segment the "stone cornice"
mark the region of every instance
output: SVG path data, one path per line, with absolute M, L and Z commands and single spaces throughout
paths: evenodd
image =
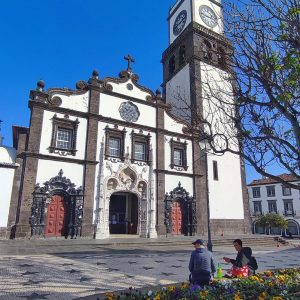
M 17 157 L 20 158 L 32 157 L 34 158 L 48 160 L 61 161 L 70 163 L 74 163 L 86 165 L 96 165 L 100 162 L 97 161 L 85 160 L 73 158 L 65 157 L 66 156 L 60 157 L 62 156 L 47 155 L 38 153 L 28 152 L 26 152 L 28 151 L 20 153 Z
M 179 176 L 188 177 L 192 178 L 197 177 L 202 177 L 205 175 L 203 174 L 198 174 L 188 173 L 184 173 L 181 171 L 175 172 L 177 171 L 172 171 L 161 169 L 155 169 L 154 172 L 159 173 L 170 175 L 174 175 Z
M 38 106 L 46 110 L 51 111 L 54 113 L 58 113 L 71 115 L 76 117 L 87 118 L 85 119 L 92 118 L 104 123 L 116 124 L 120 126 L 124 126 L 132 128 L 140 129 L 153 132 L 160 132 L 166 135 L 188 139 L 192 139 L 187 134 L 181 133 L 177 133 L 169 131 L 165 129 L 159 129 L 154 127 L 133 123 L 107 117 L 100 115 L 84 112 L 77 111 L 60 107 L 56 107 L 48 104 L 34 101 L 29 101 L 29 106 Z M 173 114 L 168 113 L 169 116 L 181 124 L 186 126 L 187 124 L 178 118 L 174 118 Z M 167 105 L 160 105 L 166 110 Z

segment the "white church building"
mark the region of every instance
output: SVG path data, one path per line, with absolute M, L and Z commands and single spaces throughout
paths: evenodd
M 178 0 L 169 12 L 169 46 L 162 55 L 163 71 L 163 93 L 154 92 L 138 83 L 139 78 L 133 71 L 133 58 L 127 55 L 127 68 L 116 78 L 110 77 L 100 78 L 96 70 L 88 81 L 77 81 L 75 90 L 63 88 L 46 88 L 43 81 L 38 82 L 36 90 L 30 91 L 29 105 L 31 114 L 29 128 L 13 126 L 13 149 L 0 145 L 0 178 L 5 187 L 1 189 L 0 214 L 0 236 L 8 238 L 92 237 L 103 239 L 115 234 L 130 234 L 145 238 L 153 238 L 164 235 L 207 235 L 207 223 L 209 218 L 212 234 L 242 234 L 251 232 L 251 226 L 243 163 L 239 157 L 231 154 L 217 156 L 203 150 L 199 141 L 189 133 L 189 123 L 182 120 L 180 114 L 173 109 L 176 103 L 175 90 L 183 93 L 187 101 L 205 112 L 208 89 L 197 78 L 214 78 L 219 71 L 226 72 L 225 52 L 230 50 L 230 46 L 224 36 L 222 20 L 222 7 L 218 0 Z

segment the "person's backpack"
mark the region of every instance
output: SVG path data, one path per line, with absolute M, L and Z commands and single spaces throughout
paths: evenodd
M 253 256 L 251 256 L 249 261 L 248 266 L 252 268 L 253 270 L 257 270 L 258 268 L 258 266 L 256 258 Z

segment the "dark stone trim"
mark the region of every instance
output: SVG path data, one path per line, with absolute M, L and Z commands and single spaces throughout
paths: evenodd
M 171 7 L 169 11 L 169 15 L 167 19 L 167 21 L 170 21 L 171 17 L 177 12 L 181 5 L 184 1 L 185 0 L 179 0 L 181 1 L 177 4 L 176 2 L 175 5 Z M 174 9 L 172 13 L 170 13 L 172 9 Z
M 13 164 L 0 163 L 0 167 L 3 168 L 12 169 L 16 169 L 20 166 L 19 165 Z
M 132 129 L 131 138 L 131 161 L 132 163 L 137 162 L 144 162 L 148 164 L 146 165 L 150 165 L 151 161 L 150 160 L 150 144 L 151 136 L 149 132 L 148 135 L 145 135 L 141 133 L 135 133 Z M 143 143 L 145 146 L 145 160 L 139 160 L 134 157 L 135 153 L 135 143 L 138 143 L 136 142 Z
M 196 203 L 193 197 L 190 197 L 188 192 L 183 188 L 181 187 L 181 183 L 179 182 L 177 187 L 172 191 L 170 193 L 166 193 L 164 201 L 165 203 L 165 208 L 164 215 L 165 217 L 164 222 L 166 229 L 167 234 L 172 233 L 172 206 L 175 201 L 179 201 L 182 211 L 182 233 L 185 235 L 194 236 L 196 232 L 197 223 L 196 210 Z
M 20 148 L 19 147 L 19 136 L 22 134 L 26 134 L 27 136 L 29 132 L 29 128 L 28 127 L 24 127 L 18 126 L 13 125 L 12 127 L 13 137 L 13 147 L 16 149 Z
M 102 89 L 101 92 L 101 94 L 104 94 L 120 98 L 125 99 L 130 101 L 139 103 L 145 105 L 147 105 L 152 107 L 156 107 L 156 105 L 155 100 L 148 101 L 146 100 L 142 100 L 138 98 L 132 97 L 128 95 L 125 95 L 111 91 L 106 89 Z
M 104 85 L 109 84 L 109 82 L 117 83 L 117 84 L 121 83 L 125 83 L 130 80 L 131 80 L 136 87 L 146 93 L 150 94 L 150 99 L 144 99 L 147 101 L 151 101 L 155 98 L 155 94 L 149 89 L 139 84 L 138 85 L 139 76 L 126 70 L 119 72 L 119 78 L 115 78 L 109 77 L 104 78 L 103 81 Z
M 30 152 L 24 151 L 17 156 L 20 158 L 24 158 L 31 157 L 40 159 L 47 160 L 61 161 L 70 163 L 85 164 L 96 165 L 100 162 L 97 161 L 87 160 L 76 159 L 74 158 L 56 156 L 46 155 L 43 154 Z
M 49 147 L 49 152 L 52 153 L 56 153 L 58 150 L 59 154 L 61 151 L 67 154 L 71 154 L 71 155 L 75 156 L 77 151 L 76 148 L 77 137 L 77 133 L 79 122 L 78 118 L 74 121 L 73 121 L 67 118 L 58 118 L 56 114 L 55 114 L 52 119 L 52 131 L 51 144 Z M 71 144 L 69 149 L 63 149 L 59 148 L 56 146 L 57 138 L 57 133 L 59 128 L 67 129 L 72 131 L 72 135 Z
M 46 110 L 56 112 L 56 113 L 67 114 L 77 117 L 86 118 L 93 118 L 101 122 L 105 123 L 109 123 L 113 125 L 117 125 L 126 127 L 130 127 L 136 129 L 140 129 L 157 133 L 159 132 L 163 134 L 175 137 L 186 139 L 192 138 L 186 135 L 187 134 L 176 133 L 163 129 L 158 127 L 158 128 L 142 125 L 115 119 L 95 114 L 81 112 L 63 108 L 50 106 L 42 103 L 32 102 L 32 105 L 42 107 Z M 157 109 L 161 108 L 171 117 L 176 121 L 184 125 L 187 125 L 180 118 L 176 118 L 168 112 L 166 105 L 160 103 L 160 106 L 157 106 Z
M 121 161 L 124 161 L 125 159 L 125 142 L 126 130 L 125 128 L 122 130 L 110 128 L 109 129 L 108 124 L 105 129 L 105 159 L 106 159 L 110 158 L 108 157 L 121 159 Z M 120 139 L 120 156 L 116 157 L 109 154 L 109 139 L 111 138 L 115 138 Z
M 185 177 L 192 177 L 190 178 L 197 177 L 202 177 L 205 175 L 201 174 L 184 173 L 181 172 L 183 171 L 172 171 L 161 169 L 157 169 L 153 171 L 159 174 L 164 174 L 173 175 L 180 176 L 178 175 Z
M 170 142 L 171 146 L 171 163 L 170 165 L 171 169 L 174 169 L 174 167 L 182 167 L 186 172 L 188 168 L 187 163 L 187 144 L 186 140 L 184 143 L 178 141 L 174 141 L 173 137 Z M 176 165 L 174 162 L 174 150 L 177 149 L 181 150 L 183 155 L 182 160 L 182 165 Z

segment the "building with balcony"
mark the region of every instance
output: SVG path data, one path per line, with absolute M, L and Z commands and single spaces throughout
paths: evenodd
M 250 205 L 253 233 L 258 234 L 275 234 L 299 236 L 300 234 L 300 190 L 290 188 L 275 180 L 270 178 L 264 178 L 257 180 L 253 180 L 248 186 L 249 203 Z M 284 230 L 277 228 L 271 228 L 265 233 L 266 229 L 261 227 L 256 224 L 257 218 L 261 215 L 267 213 L 275 213 L 283 216 L 288 222 L 288 228 Z M 292 175 L 288 174 L 282 174 L 278 176 L 288 182 L 300 185 L 300 181 Z

